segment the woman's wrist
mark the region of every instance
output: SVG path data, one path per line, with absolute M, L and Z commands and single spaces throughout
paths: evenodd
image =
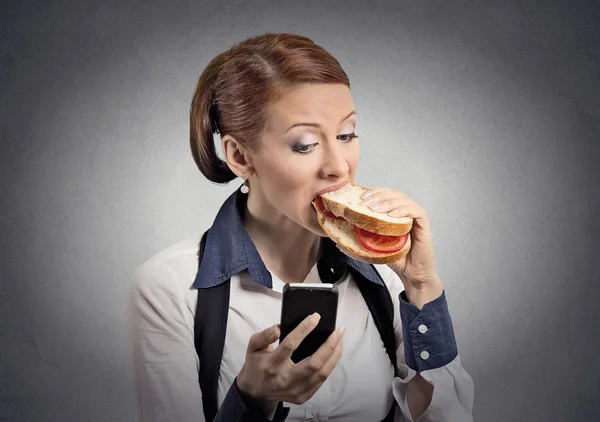
M 443 283 L 438 277 L 437 279 L 424 283 L 420 282 L 416 283 L 411 283 L 409 282 L 405 283 L 405 293 L 409 302 L 415 305 L 420 309 L 426 304 L 440 297 L 444 289 Z
M 239 392 L 242 399 L 249 409 L 253 410 L 267 416 L 273 413 L 277 407 L 278 402 L 257 397 L 251 383 L 247 382 L 243 374 L 243 367 L 235 381 Z

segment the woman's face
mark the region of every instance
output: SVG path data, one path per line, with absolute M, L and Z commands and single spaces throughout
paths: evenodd
M 267 124 L 266 128 L 261 138 L 262 148 L 258 153 L 253 154 L 253 164 L 255 176 L 251 182 L 251 189 L 258 188 L 261 199 L 272 207 L 271 212 L 282 215 L 311 231 L 320 235 L 325 235 L 317 221 L 317 215 L 311 202 L 319 192 L 350 182 L 354 183 L 356 169 L 359 158 L 359 148 L 358 139 L 354 138 L 356 126 L 356 116 L 353 102 L 349 88 L 342 84 L 303 84 L 289 91 L 278 101 L 269 106 Z

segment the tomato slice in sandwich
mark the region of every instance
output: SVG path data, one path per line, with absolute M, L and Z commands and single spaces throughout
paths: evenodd
M 356 226 L 354 226 L 354 230 L 357 237 L 361 244 L 367 249 L 374 252 L 383 253 L 392 253 L 400 251 L 407 244 L 409 233 L 402 236 L 386 236 L 367 231 Z
M 341 220 L 345 219 L 343 217 L 339 217 L 332 213 L 331 211 L 325 210 L 322 200 L 320 196 L 316 196 L 318 197 L 315 197 L 314 201 L 319 209 L 319 211 L 325 215 L 327 217 L 335 219 Z

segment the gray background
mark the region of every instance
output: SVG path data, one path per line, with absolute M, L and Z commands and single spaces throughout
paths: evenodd
M 188 107 L 199 75 L 210 59 L 241 39 L 268 31 L 288 31 L 307 35 L 335 55 L 349 74 L 359 117 L 362 153 L 357 180 L 366 185 L 385 185 L 406 192 L 429 212 L 440 273 L 444 279 L 463 364 L 475 381 L 475 421 L 600 421 L 599 239 L 600 97 L 600 9 L 598 1 L 436 1 L 360 2 L 336 1 L 138 2 L 128 5 L 115 0 L 98 2 L 3 2 L 0 21 L 1 239 L 2 264 L 0 291 L 0 421 L 135 421 L 138 415 L 125 323 L 128 283 L 134 268 L 159 251 L 210 226 L 220 204 L 240 182 L 222 187 L 207 182 L 195 167 L 188 145 Z

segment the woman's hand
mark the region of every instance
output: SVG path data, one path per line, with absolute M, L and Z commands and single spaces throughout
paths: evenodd
M 436 269 L 433 243 L 429 220 L 424 209 L 408 196 L 401 192 L 389 188 L 375 187 L 367 191 L 361 196 L 363 200 L 362 205 L 369 206 L 373 211 L 385 213 L 394 217 L 409 217 L 413 219 L 413 225 L 410 233 L 411 241 L 411 246 L 407 255 L 398 261 L 388 264 L 403 281 L 407 295 L 411 301 L 421 307 L 425 299 L 433 300 L 440 295 L 443 289 L 443 284 L 438 275 Z
M 313 314 L 300 323 L 279 345 L 276 350 L 272 344 L 280 337 L 280 330 L 278 325 L 266 329 L 261 332 L 253 334 L 249 342 L 246 355 L 246 360 L 237 378 L 238 389 L 247 396 L 254 400 L 256 405 L 267 415 L 275 409 L 279 401 L 297 404 L 302 404 L 311 398 L 320 387 L 334 369 L 342 355 L 342 343 L 343 329 L 337 329 L 331 334 L 326 342 L 311 356 L 295 364 L 291 359 L 292 354 L 300 344 L 303 339 L 316 327 L 320 318 L 318 314 Z

